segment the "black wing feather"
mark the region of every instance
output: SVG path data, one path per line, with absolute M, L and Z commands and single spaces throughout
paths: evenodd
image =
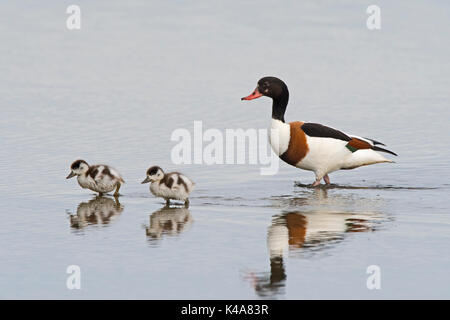
M 315 137 L 332 138 L 341 140 L 345 141 L 349 141 L 353 139 L 341 131 L 319 124 L 315 123 L 306 123 L 301 126 L 301 128 L 308 136 Z
M 386 145 L 378 141 L 368 138 L 364 137 L 364 139 L 366 139 L 370 141 L 375 145 L 381 145 L 385 146 Z
M 372 149 L 376 151 L 385 152 L 391 154 L 395 156 L 399 156 L 397 154 L 389 150 L 376 146 L 375 145 Z

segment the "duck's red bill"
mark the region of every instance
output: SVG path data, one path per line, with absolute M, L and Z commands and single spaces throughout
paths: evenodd
M 252 100 L 260 97 L 264 95 L 262 94 L 257 90 L 259 89 L 255 89 L 253 93 L 252 93 L 248 96 L 241 98 L 241 100 Z

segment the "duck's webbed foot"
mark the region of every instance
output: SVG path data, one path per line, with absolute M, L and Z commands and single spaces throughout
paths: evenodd
M 320 179 L 316 179 L 314 183 L 310 186 L 315 187 L 316 187 L 320 185 Z

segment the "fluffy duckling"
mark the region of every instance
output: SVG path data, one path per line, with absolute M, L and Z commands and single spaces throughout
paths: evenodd
M 83 160 L 77 160 L 71 164 L 71 171 L 66 178 L 67 179 L 77 176 L 78 183 L 82 188 L 86 188 L 99 193 L 100 196 L 116 189 L 114 195 L 115 197 L 119 196 L 119 190 L 124 181 L 120 174 L 114 169 L 106 165 L 97 165 L 89 166 L 87 162 Z
M 150 187 L 150 192 L 157 197 L 160 197 L 166 199 L 166 205 L 170 205 L 170 200 L 177 200 L 184 201 L 187 208 L 189 205 L 189 194 L 194 190 L 195 183 L 193 182 L 183 174 L 177 172 L 165 173 L 161 168 L 157 166 L 152 166 L 147 171 L 147 178 L 141 183 L 143 184 L 151 182 Z

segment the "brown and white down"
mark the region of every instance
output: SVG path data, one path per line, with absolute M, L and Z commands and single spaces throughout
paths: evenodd
M 122 177 L 118 171 L 111 167 L 106 165 L 95 165 L 89 166 L 87 162 L 83 160 L 77 160 L 71 164 L 71 170 L 69 174 L 66 178 L 67 179 L 77 176 L 78 184 L 83 188 L 89 189 L 102 195 L 111 191 L 115 190 L 114 196 L 119 196 L 119 190 L 124 181 Z
M 183 201 L 188 208 L 189 204 L 189 194 L 193 191 L 195 184 L 187 177 L 181 173 L 177 172 L 166 173 L 158 166 L 152 166 L 147 170 L 146 175 L 147 175 L 142 184 L 149 183 L 150 181 L 150 192 L 157 197 L 160 197 L 165 199 L 168 206 L 171 200 L 176 200 Z

